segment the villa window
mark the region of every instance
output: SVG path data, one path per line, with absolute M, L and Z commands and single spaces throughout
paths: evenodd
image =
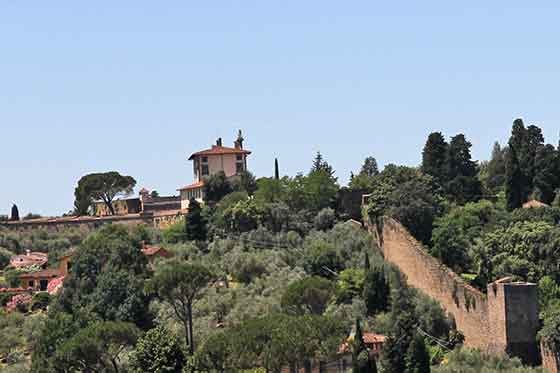
M 202 176 L 208 176 L 209 174 L 209 168 L 208 164 L 203 164 L 201 168 Z
M 236 173 L 239 174 L 243 172 L 244 170 L 244 164 L 241 162 L 237 162 L 236 165 Z
M 236 160 L 238 161 L 242 161 L 243 160 L 243 156 L 241 154 L 237 154 L 236 156 Z

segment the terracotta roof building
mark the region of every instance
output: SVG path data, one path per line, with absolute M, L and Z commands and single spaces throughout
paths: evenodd
M 201 203 L 204 198 L 204 193 L 203 188 L 205 178 L 223 171 L 227 178 L 231 178 L 236 176 L 247 170 L 247 158 L 252 152 L 243 148 L 244 139 L 240 130 L 237 139 L 234 143 L 234 147 L 227 147 L 223 146 L 222 139 L 218 139 L 215 144 L 211 148 L 193 153 L 188 159 L 193 162 L 193 169 L 194 181 L 193 183 L 179 189 L 181 196 L 181 209 L 186 210 L 191 199 L 195 199 Z
M 149 246 L 147 245 L 142 248 L 142 253 L 151 259 L 151 258 L 160 257 L 167 258 L 172 256 L 173 255 L 162 247 L 156 246 Z
M 41 267 L 45 267 L 48 261 L 48 257 L 46 253 L 36 252 L 31 252 L 27 250 L 26 254 L 13 256 L 10 260 L 10 266 L 14 268 L 22 268 L 29 267 L 35 265 Z
M 545 203 L 533 199 L 525 203 L 524 203 L 522 207 L 525 209 L 534 208 L 536 208 L 551 207 Z

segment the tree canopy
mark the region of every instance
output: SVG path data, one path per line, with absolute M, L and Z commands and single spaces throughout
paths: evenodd
M 127 196 L 131 194 L 136 183 L 135 179 L 130 176 L 124 176 L 117 172 L 113 171 L 111 172 L 90 174 L 82 177 L 78 182 L 75 192 L 75 213 L 78 215 L 86 215 L 94 201 L 103 201 L 112 215 L 116 214 L 113 204 L 114 199 L 119 196 Z

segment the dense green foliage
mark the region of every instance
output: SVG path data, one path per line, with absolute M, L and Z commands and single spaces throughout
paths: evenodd
M 185 230 L 186 239 L 193 241 L 204 241 L 207 236 L 207 232 L 206 223 L 202 214 L 202 210 L 200 205 L 196 199 L 192 198 L 189 203 L 189 209 L 186 215 L 185 220 L 186 225 Z
M 336 320 L 322 316 L 289 316 L 277 314 L 243 322 L 239 325 L 218 333 L 207 340 L 201 347 L 195 356 L 196 365 L 201 369 L 207 371 L 238 371 L 263 367 L 270 371 L 279 371 L 284 367 L 295 365 L 303 366 L 312 359 L 321 357 L 327 358 L 336 350 L 344 336 L 344 330 Z
M 134 352 L 131 357 L 131 370 L 136 373 L 153 372 L 157 373 L 176 372 L 180 372 L 185 364 L 186 360 L 177 338 L 172 332 L 160 326 L 148 331 L 144 336 L 139 339 Z
M 488 355 L 476 350 L 458 349 L 451 353 L 445 363 L 433 369 L 433 373 L 485 373 L 544 373 L 544 369 L 524 367 L 519 359 L 512 359 L 504 357 Z

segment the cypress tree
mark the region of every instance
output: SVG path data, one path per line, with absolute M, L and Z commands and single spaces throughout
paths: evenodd
M 190 240 L 202 241 L 206 240 L 207 236 L 207 229 L 205 220 L 202 215 L 202 211 L 201 207 L 199 203 L 196 199 L 192 198 L 189 203 L 189 206 L 185 221 L 186 225 L 185 230 L 187 239 Z
M 407 353 L 405 357 L 406 367 L 406 373 L 430 373 L 430 356 L 425 344 L 424 340 L 421 336 L 416 333 L 408 349 Z
M 507 147 L 503 149 L 498 142 L 495 142 L 492 152 L 491 158 L 487 165 L 486 169 L 487 173 L 487 178 L 486 185 L 492 193 L 497 193 L 503 187 L 505 180 L 505 170 Z
M 526 188 L 527 194 L 528 194 L 534 191 L 534 179 L 537 171 L 536 162 L 537 152 L 544 144 L 544 139 L 542 131 L 539 127 L 532 125 L 527 127 L 524 147 L 522 148 L 522 152 L 518 153 L 522 167 L 522 172 L 524 173 L 527 184 Z
M 422 165 L 421 167 L 423 172 L 433 177 L 440 186 L 444 186 L 448 178 L 448 145 L 440 132 L 434 132 L 429 135 L 422 154 Z
M 13 204 L 11 211 L 11 221 L 19 221 L 20 219 L 19 212 L 18 208 L 16 204 Z
M 410 290 L 404 283 L 393 293 L 390 320 L 391 329 L 383 347 L 382 359 L 382 363 L 385 373 L 403 373 L 407 372 L 406 367 L 405 357 L 414 337 L 417 324 L 417 318 L 412 300 L 412 295 Z
M 279 159 L 275 158 L 275 179 L 278 180 L 280 179 L 279 171 L 279 167 L 278 160 Z
M 507 207 L 510 211 L 521 207 L 524 200 L 524 188 L 523 177 L 516 152 L 513 148 L 510 148 L 507 153 L 506 162 L 506 179 L 505 183 L 506 201 Z
M 352 351 L 352 362 L 353 366 L 352 373 L 377 373 L 377 368 L 375 360 L 369 353 L 366 347 L 365 343 L 363 339 L 363 335 L 359 318 L 356 321 L 356 327 L 353 344 Z
M 509 146 L 506 158 L 506 176 L 505 187 L 507 206 L 511 210 L 521 207 L 527 199 L 529 192 L 527 176 L 527 167 L 528 157 L 522 153 L 527 150 L 527 131 L 521 119 L 516 119 L 513 124 L 510 138 L 508 142 Z
M 387 281 L 382 267 L 376 267 L 378 268 L 371 269 L 366 272 L 363 291 L 363 299 L 367 309 L 367 313 L 369 316 L 373 316 L 380 312 L 383 312 L 387 310 L 389 304 L 390 290 L 389 284 Z
M 555 191 L 559 184 L 559 180 L 557 172 L 558 170 L 558 161 L 554 147 L 550 145 L 541 146 L 537 151 L 535 161 L 535 165 L 534 188 L 536 193 L 536 197 L 542 202 L 549 204 L 553 202 L 555 195 Z
M 482 186 L 477 176 L 478 170 L 477 164 L 472 159 L 470 149 L 472 145 L 462 133 L 453 137 L 449 145 L 448 162 L 448 176 L 450 181 L 447 185 L 447 193 L 457 202 L 461 204 L 477 200 L 482 195 Z
M 366 272 L 370 270 L 370 261 L 368 252 L 366 250 L 365 254 L 364 267 L 364 269 Z

